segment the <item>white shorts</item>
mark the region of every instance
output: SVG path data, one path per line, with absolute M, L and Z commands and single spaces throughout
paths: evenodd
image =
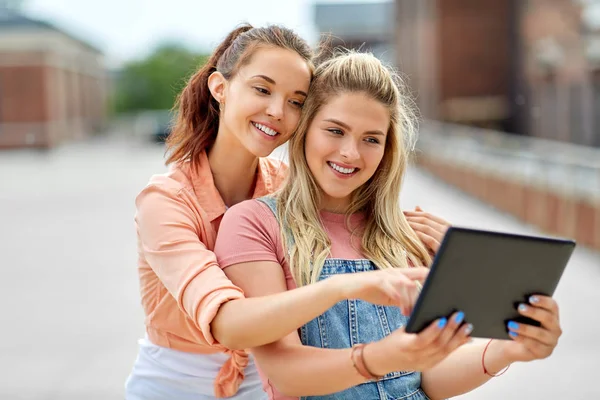
M 217 374 L 229 356 L 223 353 L 203 354 L 187 353 L 155 345 L 146 338 L 139 341 L 139 353 L 130 375 L 127 380 L 125 387 L 125 400 L 211 400 L 216 399 L 214 392 L 214 381 Z M 251 355 L 248 364 L 244 371 L 245 377 L 236 395 L 227 399 L 240 400 L 267 400 L 269 396 L 264 392 L 257 368 Z

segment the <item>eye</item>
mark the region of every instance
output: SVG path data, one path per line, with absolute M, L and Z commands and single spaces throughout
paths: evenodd
M 267 95 L 271 93 L 266 89 L 261 87 L 254 87 L 255 90 L 260 93 L 263 94 Z
M 374 137 L 368 137 L 370 138 L 366 138 L 366 141 L 373 144 L 380 144 L 380 143 L 379 139 L 378 139 Z
M 335 135 L 342 135 L 345 133 L 340 129 L 334 128 L 331 128 L 327 129 L 327 131 Z
M 301 109 L 303 107 L 304 103 L 299 101 L 293 100 L 291 100 L 290 103 L 295 107 Z

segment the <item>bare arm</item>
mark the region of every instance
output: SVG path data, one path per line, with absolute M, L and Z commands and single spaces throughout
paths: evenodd
M 288 291 L 282 267 L 278 263 L 267 261 L 260 261 L 236 264 L 224 269 L 225 274 L 244 291 L 247 298 L 232 300 L 221 305 L 211 324 L 211 333 L 224 346 L 231 349 L 246 349 L 270 343 L 283 338 L 303 325 L 322 314 L 341 300 L 352 298 L 358 298 L 377 304 L 402 306 L 409 310 L 416 297 L 408 288 L 416 292 L 415 280 L 423 281 L 429 271 L 425 268 L 415 268 L 400 270 L 373 271 L 332 277 L 316 283 Z
M 466 393 L 482 385 L 492 378 L 484 373 L 481 360 L 484 349 L 487 344 L 486 340 L 477 340 L 473 343 L 464 345 L 453 352 L 448 357 L 432 368 L 422 373 L 422 388 L 432 400 L 449 398 Z M 490 345 L 485 356 L 485 366 L 491 374 L 495 374 L 510 364 L 511 362 L 502 351 L 501 342 L 493 341 Z
M 343 299 L 343 292 L 338 279 L 328 279 L 313 285 L 309 285 L 295 290 L 287 291 L 283 270 L 279 264 L 271 262 L 253 262 L 229 267 L 224 270 L 229 278 L 241 282 L 246 289 L 245 293 L 248 298 L 237 300 L 233 300 L 223 304 L 211 324 L 211 330 L 214 337 L 224 346 L 231 349 L 244 349 L 258 346 L 278 340 L 286 336 L 304 324 L 320 315 Z M 248 289 L 256 286 L 271 288 L 276 287 L 282 290 L 278 292 L 272 290 L 266 291 L 259 297 L 252 297 L 254 291 Z
M 367 380 L 359 374 L 354 367 L 351 360 L 351 349 L 324 349 L 302 345 L 297 333 L 295 332 L 277 342 L 256 348 L 252 350 L 258 364 L 278 391 L 285 395 L 294 397 L 331 394 L 363 383 Z

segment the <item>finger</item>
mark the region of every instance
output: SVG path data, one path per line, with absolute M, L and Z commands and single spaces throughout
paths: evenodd
M 414 288 L 407 288 L 408 295 L 409 297 L 409 301 L 406 308 L 406 314 L 404 314 L 408 316 L 411 315 L 413 311 L 418 298 L 420 294 L 420 288 L 415 286 Z
M 545 345 L 550 346 L 555 346 L 558 342 L 559 335 L 550 331 L 546 329 L 526 324 L 522 324 L 512 321 L 507 324 L 509 331 L 509 335 L 514 336 L 510 333 L 516 334 L 515 333 L 519 336 L 526 337 L 540 342 Z
M 408 222 L 418 223 L 430 226 L 438 231 L 445 231 L 448 227 L 446 224 L 438 222 L 423 216 L 406 216 Z
M 432 352 L 439 351 L 447 351 L 446 347 L 454 337 L 456 335 L 461 336 L 461 340 L 464 338 L 459 329 L 464 320 L 465 316 L 464 312 L 459 311 L 452 314 L 448 320 L 447 324 L 438 338 L 434 343 L 432 347 Z
M 408 220 L 409 224 L 413 230 L 424 233 L 428 235 L 436 238 L 441 240 L 445 234 L 447 230 L 447 228 L 437 224 L 424 222 L 425 221 Z
M 423 217 L 430 220 L 442 225 L 448 226 L 452 225 L 449 222 L 442 218 L 423 211 L 404 211 L 403 213 L 408 217 Z
M 404 273 L 412 269 L 406 268 L 388 268 L 383 270 L 384 273 L 389 276 L 386 278 L 395 285 L 393 286 L 400 287 L 412 288 L 417 286 L 417 282 L 422 278 L 422 274 L 426 276 L 427 272 L 425 271 L 417 271 L 409 273 Z
M 537 340 L 518 334 L 515 332 L 511 332 L 510 337 L 513 341 L 521 343 L 525 347 L 526 351 L 530 353 L 535 359 L 542 359 L 546 358 L 551 355 L 555 347 L 556 346 L 549 346 Z
M 404 276 L 411 281 L 417 281 L 423 283 L 426 279 L 430 271 L 429 268 L 421 266 L 422 267 L 413 267 L 411 268 L 395 269 L 401 272 Z
M 520 315 L 526 316 L 532 319 L 541 323 L 542 327 L 549 330 L 556 331 L 560 331 L 560 325 L 558 319 L 558 315 L 546 309 L 541 308 L 534 306 L 523 304 L 518 305 L 518 311 Z
M 416 206 L 415 209 L 415 211 L 422 212 L 423 210 L 419 207 L 421 206 Z
M 437 239 L 421 232 L 415 229 L 415 232 L 421 241 L 423 243 L 429 248 L 434 251 L 435 251 L 436 253 L 440 246 L 441 240 L 442 239 L 438 240 Z
M 451 340 L 447 346 L 447 349 L 451 352 L 457 348 L 465 344 L 470 342 L 472 340 L 470 336 L 473 330 L 473 325 L 469 323 L 461 325 L 457 332 Z
M 559 315 L 559 310 L 558 303 L 552 298 L 548 296 L 538 295 L 531 295 L 528 300 L 530 305 L 548 310 L 554 314 Z
M 403 315 L 410 315 L 414 301 L 411 289 L 416 289 L 417 286 L 414 281 L 408 278 L 403 274 L 395 270 L 390 270 L 388 273 L 391 279 L 387 280 L 386 281 L 384 286 L 388 292 L 392 292 L 396 302 L 396 305 L 400 307 Z
M 424 354 L 424 356 L 429 357 L 440 357 L 444 358 L 461 346 L 466 344 L 472 341 L 470 335 L 473 329 L 473 324 L 462 324 L 452 337 L 445 345 L 438 348 L 433 348 L 433 351 L 429 352 L 428 354 Z
M 392 282 L 388 280 L 383 282 L 379 287 L 383 294 L 391 300 L 392 304 L 398 307 L 402 308 L 409 303 L 409 298 L 406 292 L 406 284 L 399 284 Z M 409 281 L 408 280 L 408 284 L 415 284 Z
M 408 220 L 409 226 L 417 233 L 421 232 L 434 238 L 439 242 L 441 242 L 449 228 L 441 225 L 434 225 L 430 222 L 429 224 L 416 221 L 411 219 L 412 220 Z
M 415 349 L 423 349 L 428 347 L 432 345 L 439 337 L 447 324 L 447 319 L 444 317 L 433 321 L 432 323 L 419 333 L 415 336 L 413 345 Z

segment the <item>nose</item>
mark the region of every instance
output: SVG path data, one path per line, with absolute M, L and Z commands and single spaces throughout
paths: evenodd
M 270 102 L 267 109 L 267 115 L 276 120 L 282 120 L 284 115 L 284 103 L 283 101 L 279 99 L 273 98 Z
M 358 147 L 353 138 L 348 137 L 348 139 L 344 141 L 340 149 L 340 154 L 345 160 L 350 161 L 355 161 L 359 159 L 360 155 Z

